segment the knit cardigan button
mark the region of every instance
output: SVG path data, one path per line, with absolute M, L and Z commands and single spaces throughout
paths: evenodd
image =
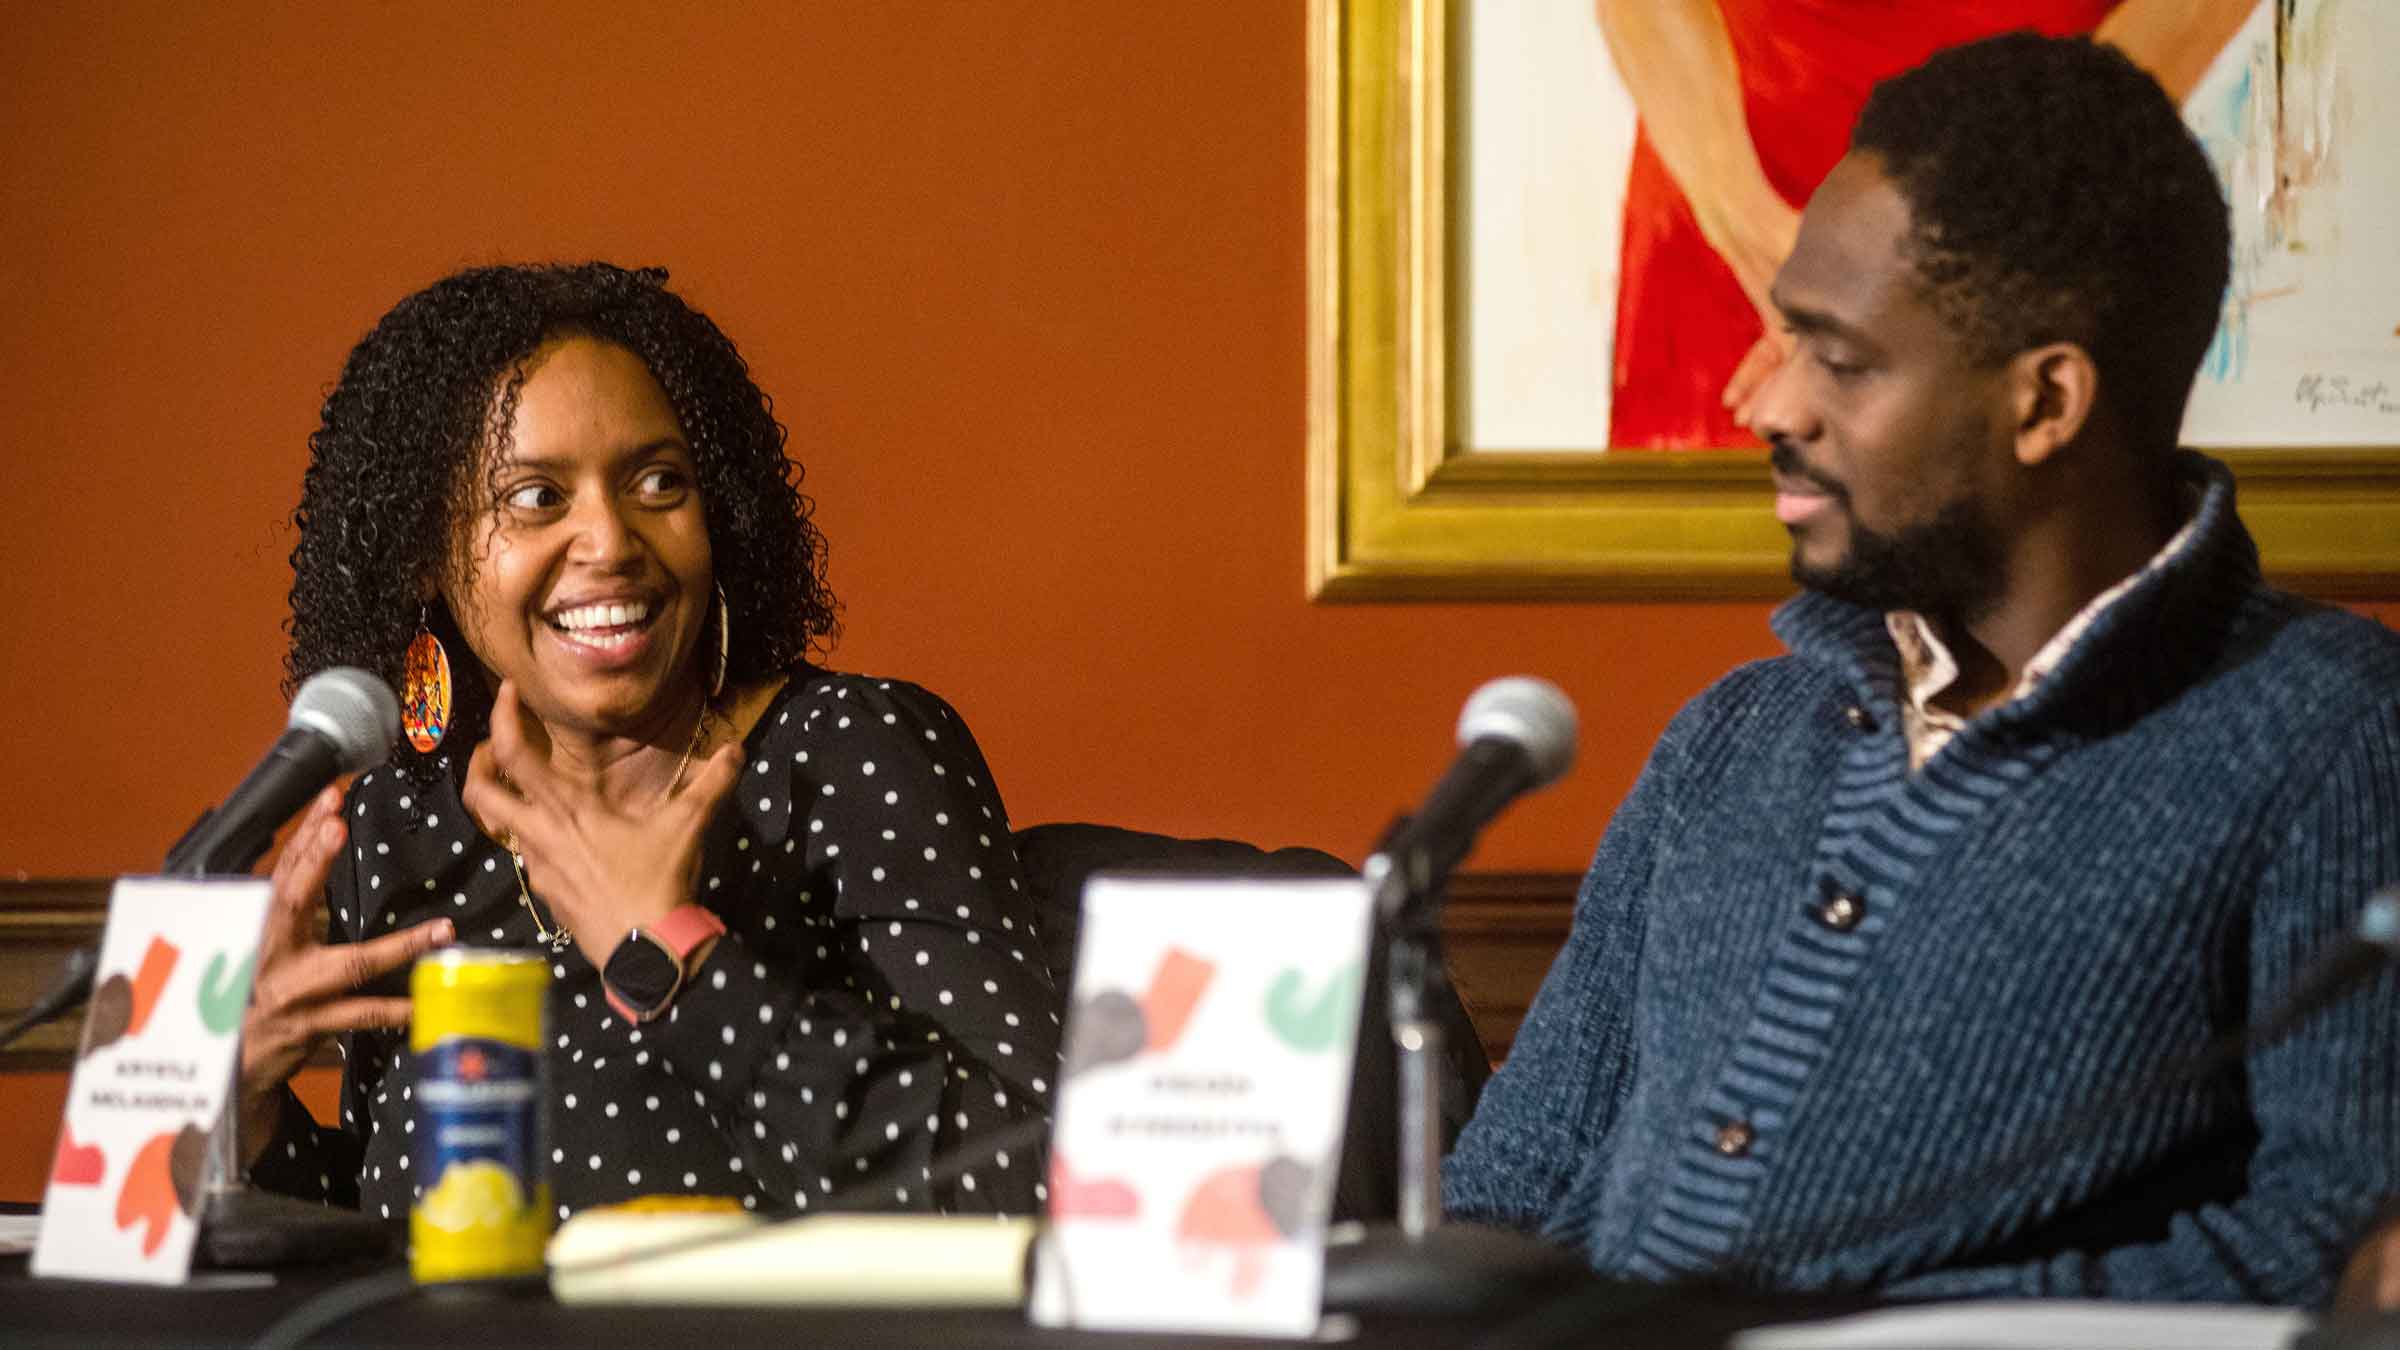
M 1875 726 L 1874 718 L 1863 706 L 1855 703 L 1846 706 L 1843 710 L 1843 717 L 1853 729 L 1863 732 L 1873 730 Z
M 1816 918 L 1826 927 L 1838 932 L 1846 932 L 1856 927 L 1866 912 L 1866 902 L 1862 896 L 1846 890 L 1834 893 L 1817 909 Z
M 1717 1130 L 1714 1140 L 1716 1151 L 1727 1158 L 1741 1158 L 1748 1154 L 1755 1137 L 1753 1128 L 1744 1121 L 1735 1120 L 1722 1123 Z

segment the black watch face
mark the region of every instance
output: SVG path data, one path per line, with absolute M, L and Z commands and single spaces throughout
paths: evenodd
M 647 935 L 636 932 L 619 943 L 605 964 L 603 977 L 608 986 L 627 1004 L 640 1011 L 647 1012 L 660 1007 L 673 993 L 679 977 L 678 963 L 662 945 Z

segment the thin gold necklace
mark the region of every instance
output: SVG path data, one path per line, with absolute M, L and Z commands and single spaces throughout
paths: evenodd
M 538 941 L 545 943 L 553 953 L 563 953 L 573 942 L 571 933 L 563 924 L 554 930 L 546 926 L 531 894 L 522 857 L 512 832 L 502 843 L 510 857 L 519 889 L 520 904 L 534 924 Z M 670 783 L 659 799 L 662 804 L 680 790 L 689 764 L 714 717 L 714 709 L 704 700 L 693 734 L 681 755 Z

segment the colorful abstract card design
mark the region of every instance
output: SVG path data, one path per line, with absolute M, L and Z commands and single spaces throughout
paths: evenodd
M 1356 880 L 1207 880 L 1101 876 L 1087 886 L 1050 1166 L 1047 1228 L 1038 1248 L 1031 1316 L 1042 1325 L 1308 1336 L 1319 1324 L 1324 1239 L 1343 1128 L 1371 926 L 1368 893 Z
M 32 1270 L 36 1275 L 161 1284 L 182 1283 L 188 1276 L 204 1185 L 208 1136 L 226 1101 L 271 888 L 265 880 L 128 878 L 116 885 L 45 1199 Z

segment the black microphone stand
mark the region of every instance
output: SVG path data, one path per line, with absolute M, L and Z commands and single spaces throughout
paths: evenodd
M 1422 842 L 1413 842 L 1405 815 L 1395 822 L 1362 869 L 1388 955 L 1390 1023 L 1397 1057 L 1398 1223 L 1370 1227 L 1362 1242 L 1328 1247 L 1324 1298 L 1328 1309 L 1459 1317 L 1492 1314 L 1602 1283 L 1579 1254 L 1520 1233 L 1481 1225 L 1444 1224 L 1441 1203 L 1441 1077 L 1445 1035 L 1433 1011 L 1447 986 L 1438 918 L 1447 878 Z
M 1402 846 L 1396 855 L 1392 844 L 1407 836 L 1405 815 L 1387 833 L 1362 870 L 1387 947 L 1389 1016 L 1397 1060 L 1398 1216 L 1401 1232 L 1413 1242 L 1440 1225 L 1440 1089 L 1437 1069 L 1443 1061 L 1445 1031 L 1429 1011 L 1447 983 L 1437 916 L 1441 895 L 1424 848 Z
M 237 1031 L 236 1053 L 223 1105 L 209 1136 L 198 1246 L 203 1263 L 219 1269 L 257 1269 L 381 1258 L 394 1246 L 391 1227 L 358 1212 L 263 1191 L 250 1184 L 245 1174 L 240 1132 L 241 1064 Z M 167 874 L 195 879 L 250 880 L 247 870 L 264 850 L 265 839 L 232 841 L 221 850 L 196 848 L 195 844 L 214 812 L 204 814 L 168 853 Z
M 74 950 L 62 961 L 57 978 L 50 989 L 31 1005 L 9 1026 L 0 1030 L 0 1049 L 4 1049 L 32 1030 L 68 1012 L 88 1000 L 93 987 L 99 953 L 95 945 Z

